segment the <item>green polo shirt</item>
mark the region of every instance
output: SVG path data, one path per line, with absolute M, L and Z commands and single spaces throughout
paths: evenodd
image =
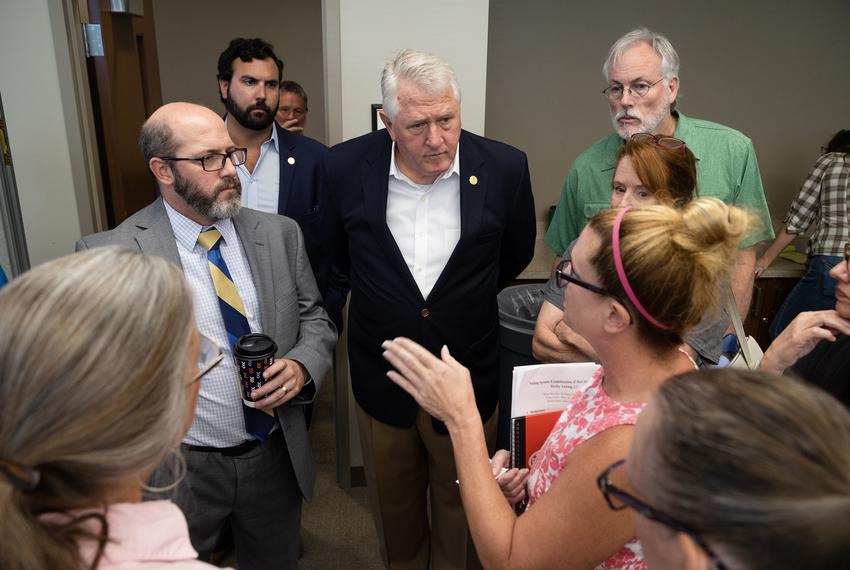
M 673 136 L 685 141 L 697 159 L 697 195 L 703 197 L 715 197 L 727 203 L 750 211 L 756 218 L 756 227 L 744 238 L 741 248 L 775 237 L 765 197 L 752 141 L 740 132 L 716 123 L 687 117 L 674 111 L 679 120 Z M 624 142 L 616 132 L 595 143 L 576 158 L 566 178 L 560 200 L 544 240 L 559 256 L 577 238 L 589 219 L 598 211 L 609 208 L 617 153 Z

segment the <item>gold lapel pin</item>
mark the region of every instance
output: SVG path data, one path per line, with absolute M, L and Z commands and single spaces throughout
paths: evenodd
M 290 156 L 287 160 L 288 164 L 293 165 L 296 163 L 295 158 Z
M 469 177 L 469 183 L 474 186 L 477 185 L 478 181 L 478 180 L 477 176 L 473 175 Z

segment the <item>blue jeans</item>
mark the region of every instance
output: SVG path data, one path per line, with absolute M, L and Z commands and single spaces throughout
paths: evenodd
M 843 257 L 818 255 L 809 258 L 806 272 L 792 290 L 778 311 L 770 327 L 769 332 L 771 339 L 776 338 L 800 312 L 826 310 L 835 308 L 835 298 L 836 280 L 829 276 L 829 271 L 837 264 L 843 261 Z

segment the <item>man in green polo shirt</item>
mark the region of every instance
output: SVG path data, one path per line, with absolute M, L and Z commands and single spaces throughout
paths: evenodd
M 615 132 L 595 143 L 576 158 L 569 172 L 545 241 L 560 257 L 571 242 L 576 239 L 589 218 L 598 211 L 609 207 L 616 153 L 625 140 L 635 133 L 644 132 L 673 136 L 685 141 L 698 160 L 697 166 L 699 195 L 716 197 L 726 202 L 749 210 L 757 216 L 757 226 L 745 239 L 738 257 L 733 286 L 743 314 L 749 305 L 755 262 L 754 244 L 774 237 L 752 141 L 738 131 L 719 124 L 687 117 L 675 110 L 679 84 L 679 57 L 667 38 L 642 27 L 625 34 L 612 47 L 603 68 L 609 86 L 606 91 Z
M 679 57 L 667 38 L 643 27 L 623 35 L 611 48 L 602 70 L 609 85 L 605 90 L 615 132 L 596 142 L 575 159 L 567 177 L 545 241 L 557 254 L 556 265 L 567 248 L 579 235 L 588 220 L 597 212 L 610 206 L 616 155 L 624 141 L 637 132 L 670 135 L 685 141 L 697 159 L 698 196 L 712 196 L 752 212 L 757 218 L 755 227 L 743 241 L 736 262 L 732 285 L 739 310 L 744 316 L 749 308 L 755 265 L 755 243 L 774 237 L 752 141 L 738 131 L 719 124 L 687 117 L 675 110 L 679 84 Z M 535 334 L 535 356 L 544 361 L 582 359 L 581 343 L 574 344 L 555 332 L 562 314 L 562 309 L 543 303 Z

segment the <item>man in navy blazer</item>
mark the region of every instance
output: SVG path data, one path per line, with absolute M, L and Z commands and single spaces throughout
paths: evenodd
M 535 215 L 526 155 L 515 148 L 461 130 L 459 89 L 453 72 L 445 61 L 430 54 L 406 49 L 385 66 L 382 76 L 383 110 L 381 117 L 387 128 L 331 147 L 325 161 L 320 227 L 334 264 L 349 276 L 351 288 L 348 343 L 352 386 L 358 408 L 358 416 L 370 502 L 386 564 L 393 568 L 462 568 L 478 566 L 461 505 L 450 441 L 444 426 L 418 407 L 415 401 L 385 376 L 389 368 L 382 356 L 381 342 L 400 336 L 411 338 L 436 353 L 444 344 L 472 373 L 478 407 L 491 448 L 495 440 L 499 338 L 497 292 L 524 269 L 534 255 Z M 431 529 L 428 523 L 426 491 L 430 491 Z
M 229 134 L 236 145 L 248 149 L 248 160 L 237 168 L 243 191 L 243 205 L 252 209 L 281 214 L 296 220 L 302 230 L 309 259 L 320 291 L 324 292 L 328 278 L 328 263 L 319 239 L 317 224 L 319 165 L 327 149 L 325 145 L 311 138 L 285 130 L 277 125 L 274 119 L 278 108 L 280 83 L 282 75 L 283 63 L 275 54 L 272 45 L 259 38 L 235 38 L 218 58 L 218 78 L 220 97 L 227 110 L 225 118 Z

